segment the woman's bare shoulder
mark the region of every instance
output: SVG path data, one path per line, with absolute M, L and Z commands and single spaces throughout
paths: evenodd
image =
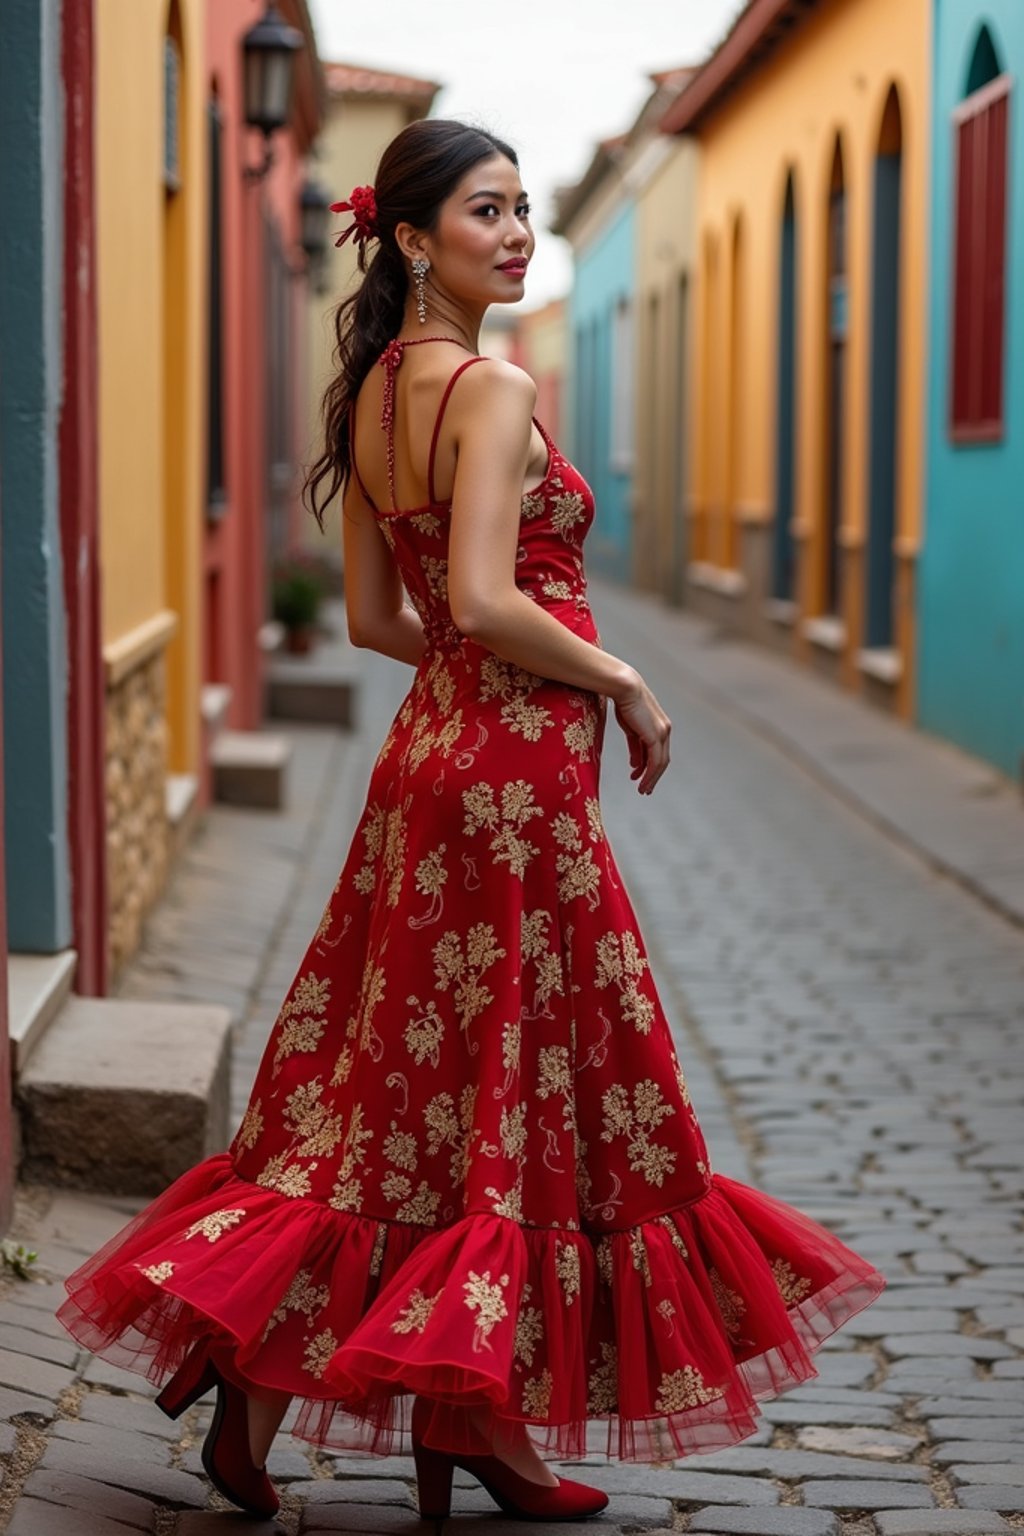
M 525 370 L 505 359 L 481 354 L 484 366 L 475 365 L 464 369 L 458 380 L 459 388 L 453 392 L 453 401 L 457 401 L 455 414 L 457 420 L 495 411 L 524 412 L 527 416 L 532 413 L 537 397 L 537 387 L 533 379 Z

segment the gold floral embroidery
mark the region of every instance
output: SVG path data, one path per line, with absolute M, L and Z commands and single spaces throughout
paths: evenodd
M 257 1177 L 256 1183 L 261 1187 L 269 1188 L 290 1198 L 303 1198 L 309 1195 L 312 1189 L 311 1172 L 317 1165 L 315 1161 L 305 1168 L 298 1164 L 288 1164 L 288 1152 L 281 1152 L 271 1158 Z
M 443 888 L 449 878 L 442 859 L 448 845 L 442 842 L 437 849 L 430 851 L 416 866 L 414 876 L 417 892 L 430 898 L 426 913 L 409 919 L 409 926 L 415 928 L 423 927 L 439 918 L 443 905 Z
M 612 1245 L 610 1236 L 606 1234 L 600 1238 L 595 1248 L 595 1258 L 599 1279 L 604 1285 L 611 1287 L 613 1280 L 613 1268 Z
M 545 499 L 542 491 L 537 491 L 524 494 L 521 503 L 521 515 L 524 520 L 530 520 L 541 515 L 545 507 Z
M 581 1283 L 581 1264 L 579 1250 L 575 1243 L 564 1243 L 558 1242 L 556 1246 L 555 1271 L 561 1283 L 566 1304 L 570 1305 L 575 1297 L 580 1293 Z
M 440 535 L 441 519 L 434 513 L 425 511 L 409 516 L 408 522 L 419 531 L 431 537 Z
M 772 1273 L 781 1296 L 787 1306 L 799 1301 L 811 1290 L 812 1282 L 809 1277 L 797 1277 L 791 1265 L 781 1257 L 772 1262 Z
M 665 1321 L 670 1338 L 674 1332 L 674 1325 L 672 1321 L 676 1310 L 674 1305 L 669 1298 L 664 1298 L 657 1303 L 655 1310 Z
M 464 832 L 468 837 L 485 828 L 494 834 L 488 845 L 494 854 L 494 863 L 507 862 L 511 872 L 523 879 L 528 864 L 539 852 L 538 847 L 520 834 L 529 819 L 544 815 L 543 807 L 533 803 L 534 787 L 525 780 L 518 779 L 502 785 L 500 810 L 495 800 L 493 787 L 489 783 L 481 782 L 464 791 L 462 797 L 466 817 Z
M 141 1269 L 141 1273 L 156 1284 L 161 1284 L 173 1275 L 175 1264 L 171 1261 L 163 1261 L 147 1267 L 136 1266 Z
M 288 1287 L 269 1317 L 262 1336 L 264 1340 L 277 1325 L 285 1320 L 288 1312 L 293 1311 L 303 1314 L 309 1327 L 313 1326 L 316 1317 L 327 1304 L 330 1298 L 330 1287 L 326 1284 L 316 1286 L 312 1285 L 312 1269 L 304 1268 L 296 1273 Z
M 521 734 L 528 742 L 535 742 L 539 740 L 545 727 L 554 724 L 553 717 L 548 709 L 538 704 L 532 704 L 519 695 L 502 706 L 499 718 L 513 733 Z
M 264 1118 L 262 1114 L 262 1099 L 257 1099 L 247 1107 L 236 1136 L 236 1142 L 239 1148 L 250 1150 L 254 1148 L 264 1128 Z
M 592 755 L 595 747 L 598 716 L 596 704 L 592 701 L 587 703 L 584 715 L 578 720 L 571 721 L 566 724 L 563 731 L 563 739 L 568 749 L 584 760 Z
M 673 1050 L 672 1061 L 672 1066 L 683 1104 L 687 1106 L 691 1106 L 691 1098 L 681 1065 Z
M 585 801 L 585 812 L 588 821 L 590 841 L 597 842 L 604 840 L 605 835 L 600 804 L 598 798 L 588 797 Z
M 410 1179 L 405 1175 L 391 1169 L 386 1172 L 381 1180 L 381 1192 L 384 1198 L 392 1202 L 405 1199 L 411 1191 L 412 1185 Z
M 585 509 L 582 496 L 577 492 L 565 492 L 552 497 L 552 526 L 567 542 L 572 540 L 574 526 L 585 520 Z
M 522 1402 L 523 1412 L 533 1418 L 546 1419 L 550 1410 L 550 1405 L 554 1382 L 551 1371 L 545 1367 L 539 1377 L 528 1379 L 524 1384 Z
M 523 1101 L 511 1107 L 502 1107 L 499 1134 L 503 1156 L 516 1159 L 522 1156 L 526 1145 L 527 1133 L 525 1119 L 528 1105 Z
M 468 1169 L 472 1142 L 477 1134 L 473 1127 L 477 1084 L 466 1084 L 461 1092 L 457 1114 L 452 1096 L 447 1091 L 434 1096 L 424 1107 L 424 1119 L 427 1130 L 427 1156 L 435 1156 L 444 1145 L 454 1148 L 450 1159 L 450 1177 L 453 1184 L 458 1185 L 464 1182 Z
M 406 1306 L 390 1326 L 392 1331 L 402 1334 L 412 1332 L 423 1333 L 433 1311 L 443 1292 L 443 1287 L 432 1296 L 427 1296 L 417 1287 L 410 1292 Z
M 725 1394 L 722 1387 L 708 1388 L 705 1383 L 702 1374 L 695 1366 L 687 1365 L 681 1369 L 662 1375 L 655 1403 L 657 1411 L 668 1414 L 674 1413 L 721 1398 Z
M 741 1319 L 746 1309 L 746 1304 L 741 1294 L 727 1287 L 717 1269 L 712 1268 L 709 1273 L 710 1282 L 715 1301 L 722 1316 L 723 1324 L 728 1334 L 733 1335 L 738 1331 Z
M 276 1075 L 284 1058 L 296 1053 L 310 1053 L 316 1050 L 326 1026 L 326 1021 L 318 1016 L 325 1014 L 330 998 L 330 978 L 320 979 L 311 972 L 296 983 L 275 1022 L 277 1039 L 272 1071 Z
M 395 1120 L 391 1120 L 389 1131 L 382 1144 L 383 1155 L 398 1167 L 411 1171 L 416 1169 L 418 1158 L 417 1140 L 413 1133 L 399 1129 Z
M 369 1275 L 378 1276 L 381 1271 L 387 1241 L 388 1225 L 385 1221 L 380 1221 L 377 1225 L 374 1242 L 369 1264 Z
M 586 896 L 590 909 L 595 910 L 599 903 L 600 869 L 594 864 L 592 849 L 584 850 L 580 829 L 574 818 L 566 812 L 560 812 L 552 822 L 553 835 L 563 850 L 556 856 L 555 867 L 560 877 L 558 891 L 561 902 L 567 902 L 578 896 Z
M 394 807 L 387 815 L 384 850 L 382 863 L 384 876 L 387 882 L 386 899 L 388 906 L 394 908 L 398 903 L 405 871 L 405 853 L 407 834 L 405 817 L 412 803 L 412 794 L 405 797 L 404 803 Z
M 332 1154 L 342 1137 L 342 1116 L 330 1114 L 327 1106 L 321 1102 L 323 1087 L 318 1076 L 308 1083 L 297 1087 L 286 1099 L 282 1114 L 283 1121 L 300 1143 L 292 1148 L 293 1155 L 300 1157 L 328 1156 Z
M 689 1260 L 689 1250 L 671 1215 L 666 1213 L 656 1218 L 666 1229 L 675 1248 L 685 1259 Z
M 354 1176 L 343 1180 L 339 1178 L 335 1184 L 328 1205 L 332 1208 L 341 1212 L 357 1210 L 362 1198 L 362 1179 Z
M 396 1210 L 396 1219 L 413 1224 L 428 1226 L 435 1225 L 436 1215 L 441 1199 L 440 1193 L 430 1189 L 428 1182 L 422 1179 L 415 1194 Z
M 646 1286 L 650 1286 L 652 1282 L 652 1277 L 647 1249 L 641 1228 L 637 1227 L 631 1230 L 629 1234 L 629 1243 L 633 1267 L 640 1272 Z
M 482 1275 L 471 1269 L 468 1280 L 462 1283 L 465 1294 L 464 1305 L 477 1313 L 472 1341 L 472 1349 L 477 1353 L 484 1349 L 494 1351 L 488 1337 L 495 1325 L 507 1316 L 507 1307 L 501 1290 L 509 1284 L 509 1274 L 502 1274 L 495 1283 L 491 1283 L 491 1272 L 489 1268 L 484 1270 Z
M 304 1361 L 304 1369 L 317 1378 L 322 1378 L 327 1364 L 338 1347 L 338 1341 L 329 1327 L 306 1342 Z
M 408 1005 L 417 1009 L 419 1016 L 410 1019 L 404 1031 L 403 1038 L 416 1066 L 421 1066 L 425 1060 L 434 1068 L 438 1067 L 440 1060 L 440 1048 L 445 1032 L 445 1024 L 438 1012 L 436 1001 L 430 1000 L 422 1005 L 417 997 L 411 995 L 407 1000 Z
M 632 1107 L 626 1089 L 623 1084 L 613 1084 L 602 1096 L 604 1127 L 600 1139 L 611 1143 L 618 1134 L 627 1138 L 630 1171 L 641 1171 L 647 1182 L 660 1187 L 666 1175 L 674 1170 L 677 1154 L 676 1150 L 651 1142 L 651 1135 L 664 1119 L 675 1112 L 674 1106 L 663 1100 L 657 1083 L 651 1079 L 643 1079 L 634 1086 Z
M 463 1031 L 493 1000 L 493 995 L 481 980 L 482 973 L 506 955 L 507 951 L 497 943 L 494 925 L 480 922 L 471 926 L 465 937 L 465 951 L 462 936 L 455 930 L 448 930 L 433 948 L 437 989 L 445 992 L 454 984 L 454 999 Z
M 561 955 L 550 947 L 548 929 L 553 920 L 553 913 L 543 908 L 538 908 L 529 913 L 522 911 L 520 926 L 520 950 L 522 963 L 533 962 L 535 970 L 535 986 L 529 1017 L 536 1017 L 541 1014 L 550 1015 L 549 1001 L 552 995 L 564 993 Z
M 448 562 L 443 558 L 422 553 L 420 557 L 420 565 L 424 573 L 429 590 L 442 606 L 447 605 L 447 576 Z
M 636 935 L 627 930 L 621 934 L 610 930 L 598 940 L 596 948 L 597 963 L 594 983 L 600 990 L 612 985 L 618 990 L 622 1014 L 625 1021 L 633 1023 L 639 1034 L 649 1034 L 655 1014 L 654 1001 L 639 991 L 639 980 L 648 966 L 648 961 L 640 951 Z
M 549 1096 L 572 1093 L 572 1084 L 568 1047 L 561 1045 L 553 1045 L 539 1048 L 538 1057 L 538 1082 L 535 1090 L 537 1097 L 546 1100 Z
M 617 1409 L 617 1350 L 613 1344 L 602 1342 L 600 1346 L 602 1361 L 589 1376 L 588 1385 L 588 1413 L 595 1414 L 609 1413 Z
M 362 828 L 362 833 L 365 845 L 364 862 L 353 878 L 354 888 L 361 894 L 369 894 L 375 887 L 374 865 L 383 850 L 385 831 L 385 813 L 383 807 L 374 804 L 367 807 Z
M 542 583 L 542 591 L 545 595 L 558 599 L 570 599 L 573 594 L 573 590 L 569 583 L 563 580 L 550 580 Z
M 532 1367 L 535 1349 L 543 1338 L 544 1332 L 543 1314 L 540 1308 L 526 1305 L 532 1293 L 532 1287 L 528 1281 L 523 1287 L 519 1312 L 516 1325 L 513 1349 L 514 1358 Z
M 525 1219 L 522 1204 L 522 1179 L 521 1174 L 512 1188 L 503 1192 L 492 1186 L 486 1187 L 485 1192 L 492 1200 L 492 1209 L 494 1213 L 520 1223 Z
M 223 1233 L 239 1223 L 247 1213 L 244 1208 L 220 1210 L 209 1214 L 192 1224 L 185 1232 L 185 1238 L 190 1239 L 201 1233 L 211 1243 L 215 1242 Z

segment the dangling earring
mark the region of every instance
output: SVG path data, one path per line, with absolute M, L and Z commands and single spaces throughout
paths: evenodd
M 426 309 L 425 286 L 426 274 L 430 267 L 430 262 L 425 258 L 414 258 L 411 263 L 416 291 L 416 300 L 419 322 L 422 324 L 426 323 L 427 316 Z

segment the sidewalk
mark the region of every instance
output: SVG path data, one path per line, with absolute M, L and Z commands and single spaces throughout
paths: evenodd
M 1013 921 L 1024 927 L 1024 793 L 990 765 L 830 684 L 809 669 L 742 640 L 725 636 L 713 623 L 672 608 L 655 597 L 591 579 L 595 607 L 640 645 L 660 650 L 692 688 L 785 752 L 793 761 L 887 833 Z

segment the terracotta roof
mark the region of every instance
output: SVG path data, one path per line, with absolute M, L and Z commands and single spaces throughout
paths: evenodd
M 408 100 L 429 101 L 442 87 L 438 82 L 340 61 L 324 63 L 324 70 L 328 89 L 332 95 L 351 95 L 377 97 L 395 97 Z
M 662 132 L 677 133 L 692 130 L 711 109 L 720 103 L 727 93 L 758 66 L 818 4 L 818 0 L 749 0 L 722 41 L 665 112 L 660 124 Z
M 648 77 L 656 87 L 674 90 L 681 90 L 698 72 L 699 66 L 681 66 L 673 68 L 649 72 Z

